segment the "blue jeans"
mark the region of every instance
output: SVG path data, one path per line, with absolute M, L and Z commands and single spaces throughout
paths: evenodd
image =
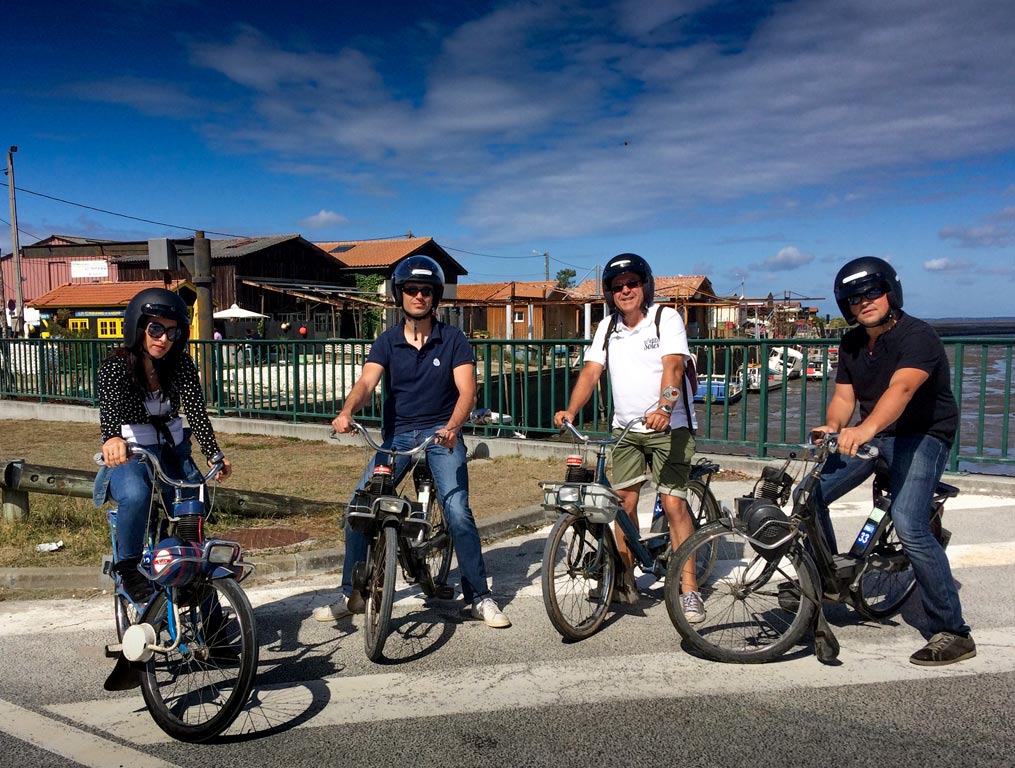
M 891 513 L 896 532 L 911 562 L 916 580 L 920 587 L 922 600 L 932 634 L 944 631 L 956 634 L 967 634 L 970 630 L 963 620 L 959 597 L 944 550 L 931 531 L 930 524 L 931 501 L 947 461 L 950 448 L 942 440 L 926 435 L 882 436 L 872 441 L 890 468 Z M 820 484 L 815 493 L 819 522 L 832 550 L 837 552 L 828 506 L 872 475 L 877 462 L 845 457 L 835 453 L 824 466 Z
M 429 446 L 426 453 L 439 497 L 450 527 L 461 578 L 461 591 L 465 602 L 473 602 L 490 595 L 477 527 L 468 502 L 468 478 L 465 447 L 460 438 L 452 451 L 439 444 Z M 352 575 L 355 565 L 366 560 L 369 541 L 367 536 L 352 529 L 347 520 L 345 527 L 345 555 L 343 567 L 342 588 L 347 597 L 352 594 Z M 439 425 L 429 429 L 403 433 L 385 439 L 382 445 L 397 450 L 408 450 L 418 445 L 443 425 Z M 368 485 L 375 464 L 387 462 L 388 456 L 379 453 L 366 467 L 357 488 L 363 488 Z M 394 480 L 396 487 L 411 466 L 411 459 L 399 456 L 395 464 Z
M 139 456 L 134 456 L 125 464 L 111 468 L 103 466 L 98 470 L 92 495 L 96 506 L 100 506 L 110 499 L 117 504 L 116 527 L 117 550 L 115 554 L 117 561 L 141 557 L 147 531 L 153 498 L 153 470 L 148 462 L 141 463 Z M 145 447 L 159 454 L 164 469 L 171 474 L 171 466 L 165 458 L 169 451 L 173 452 L 187 479 L 198 480 L 201 476 L 191 458 L 191 441 L 186 437 L 175 449 L 167 446 L 150 445 Z M 173 490 L 163 490 L 163 500 L 167 509 L 172 509 Z M 197 491 L 184 491 L 184 498 L 194 498 Z

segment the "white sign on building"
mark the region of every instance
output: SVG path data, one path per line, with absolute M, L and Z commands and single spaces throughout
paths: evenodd
M 71 278 L 107 278 L 109 275 L 109 268 L 108 263 L 104 260 L 90 260 L 86 261 L 71 261 L 70 265 L 71 269 Z

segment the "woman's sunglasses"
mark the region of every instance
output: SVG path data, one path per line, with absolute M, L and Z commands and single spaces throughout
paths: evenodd
M 415 297 L 420 294 L 425 298 L 430 298 L 433 294 L 433 289 L 429 286 L 405 286 L 402 291 L 411 297 Z
M 180 327 L 176 326 L 172 327 L 167 327 L 158 322 L 150 322 L 145 329 L 148 336 L 154 339 L 159 339 L 166 335 L 169 341 L 174 342 L 182 337 L 183 331 Z
M 872 301 L 878 299 L 886 294 L 886 289 L 876 286 L 867 289 L 860 293 L 847 297 L 847 301 L 850 306 L 856 306 L 865 301 Z

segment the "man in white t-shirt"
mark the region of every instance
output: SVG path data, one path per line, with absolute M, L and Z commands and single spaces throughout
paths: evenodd
M 572 422 L 592 395 L 604 370 L 609 367 L 614 403 L 613 431 L 619 432 L 633 420 L 645 416 L 645 424 L 635 426 L 613 451 L 613 488 L 620 496 L 626 511 L 637 527 L 637 504 L 641 486 L 647 478 L 647 457 L 652 457 L 652 477 L 660 492 L 674 550 L 693 533 L 693 527 L 686 501 L 686 488 L 695 447 L 693 431 L 697 426 L 693 409 L 693 365 L 683 320 L 675 309 L 653 305 L 654 283 L 651 267 L 642 257 L 627 252 L 611 259 L 602 273 L 603 295 L 612 312 L 599 324 L 566 410 L 555 413 L 555 424 L 559 427 L 565 418 Z M 693 560 L 682 573 L 681 602 L 685 615 L 693 624 L 704 620 L 706 614 L 695 577 Z M 633 572 L 633 556 L 618 525 L 615 529 L 618 552 L 624 565 L 617 599 L 633 604 L 639 600 Z M 671 386 L 680 393 L 674 403 L 662 395 Z

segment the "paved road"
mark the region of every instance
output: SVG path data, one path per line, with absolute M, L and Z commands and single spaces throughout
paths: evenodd
M 0 766 L 129 765 L 135 766 L 378 765 L 643 765 L 655 760 L 694 765 L 1011 765 L 1015 742 L 1009 705 L 1015 692 L 1015 612 L 1008 594 L 1015 577 L 1015 500 L 965 494 L 949 503 L 946 523 L 955 533 L 949 552 L 980 653 L 974 660 L 940 670 L 910 666 L 907 656 L 921 644 L 922 611 L 916 599 L 890 624 L 864 624 L 843 608 L 831 613 L 843 649 L 839 666 L 822 666 L 806 651 L 768 666 L 736 666 L 711 663 L 683 653 L 663 606 L 661 585 L 641 576 L 645 598 L 639 607 L 614 614 L 599 635 L 578 644 L 563 644 L 546 620 L 538 584 L 544 531 L 500 541 L 487 550 L 493 589 L 515 623 L 510 630 L 494 630 L 460 616 L 457 602 L 424 603 L 403 584 L 386 665 L 370 664 L 363 655 L 358 619 L 320 625 L 308 617 L 313 607 L 334 598 L 334 576 L 253 588 L 262 647 L 258 684 L 251 706 L 220 743 L 198 747 L 172 743 L 151 721 L 137 692 L 106 694 L 100 686 L 112 662 L 102 657 L 102 645 L 113 640 L 109 598 L 0 603 Z M 835 517 L 842 536 L 859 527 L 867 505 L 859 498 L 841 506 Z

